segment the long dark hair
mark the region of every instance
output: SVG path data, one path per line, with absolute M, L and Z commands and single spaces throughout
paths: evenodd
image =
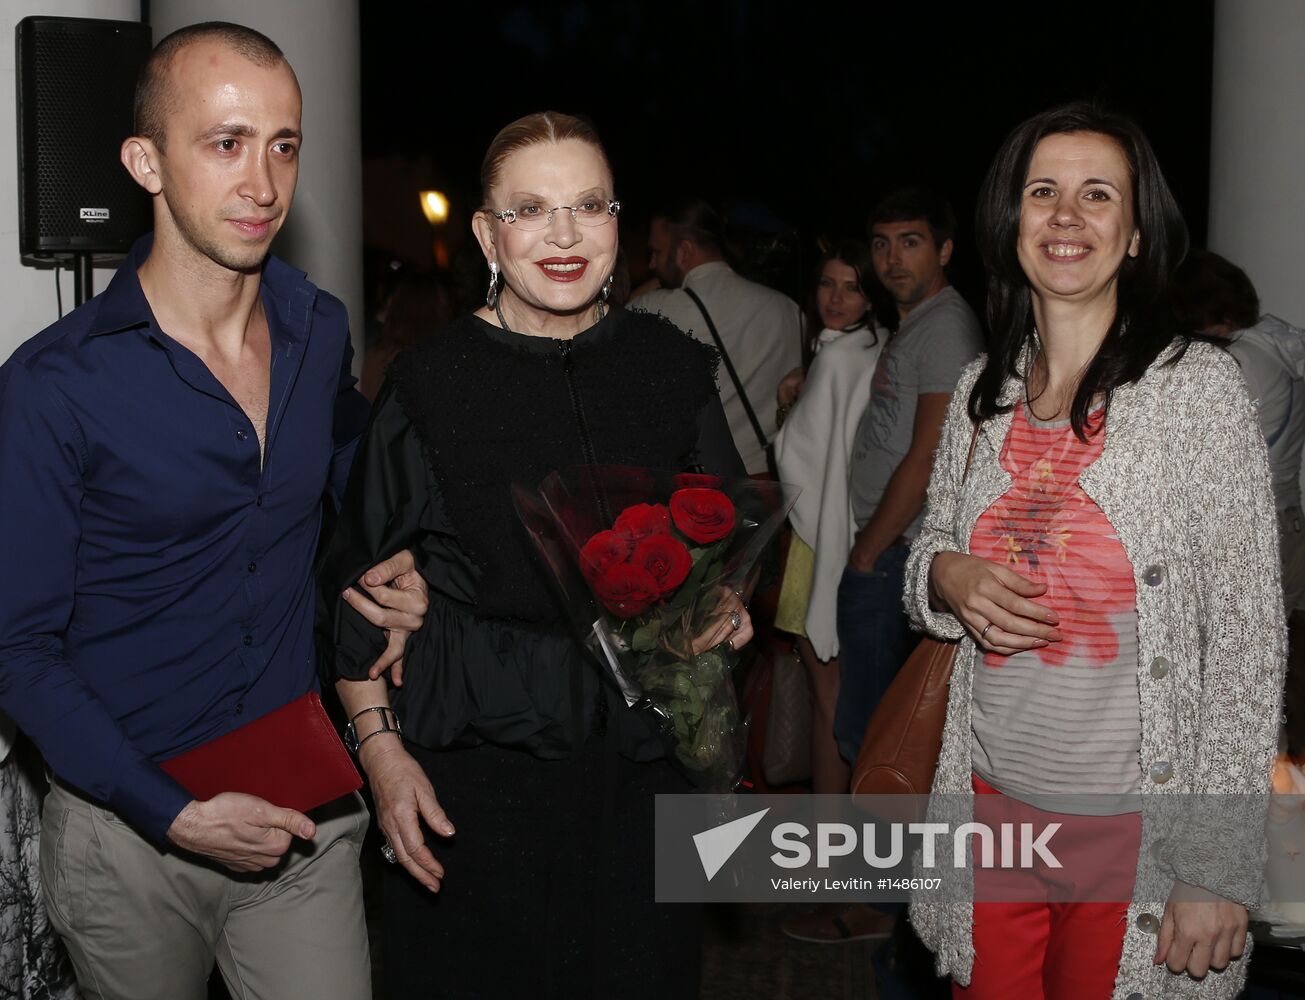
M 1077 437 L 1086 441 L 1089 414 L 1094 398 L 1104 394 L 1108 406 L 1111 392 L 1118 386 L 1137 381 L 1179 332 L 1168 311 L 1167 296 L 1168 281 L 1187 251 L 1187 228 L 1147 138 L 1132 119 L 1082 101 L 1057 107 L 1032 117 L 1013 130 L 1000 148 L 982 186 L 976 216 L 976 236 L 988 274 L 987 312 L 990 329 L 990 354 L 969 399 L 969 413 L 977 421 L 1008 410 L 997 403 L 1006 378 L 1019 376 L 1018 363 L 1034 332 L 1031 290 L 1017 257 L 1022 198 L 1029 165 L 1038 142 L 1049 135 L 1084 132 L 1104 135 L 1118 143 L 1128 163 L 1131 177 L 1135 224 L 1140 234 L 1139 256 L 1124 258 L 1117 280 L 1117 310 L 1103 343 L 1083 373 L 1071 406 L 1071 423 Z
M 804 361 L 808 361 L 814 350 L 815 341 L 823 327 L 817 303 L 818 288 L 825 264 L 831 261 L 839 261 L 855 271 L 862 294 L 866 296 L 868 305 L 865 321 L 872 333 L 873 343 L 877 343 L 876 323 L 884 309 L 885 294 L 879 293 L 880 288 L 874 269 L 871 250 L 864 241 L 856 239 L 842 239 L 828 245 L 821 254 L 815 266 L 809 290 L 807 305 L 807 342 L 804 353 Z

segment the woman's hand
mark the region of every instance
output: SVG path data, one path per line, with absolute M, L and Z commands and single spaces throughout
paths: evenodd
M 805 384 L 806 372 L 799 366 L 785 375 L 778 384 L 776 396 L 778 405 L 782 407 L 791 406 L 797 401 Z
M 1208 890 L 1176 880 L 1166 905 L 1154 958 L 1156 964 L 1164 963 L 1175 974 L 1186 973 L 1195 979 L 1202 979 L 1209 971 L 1222 972 L 1231 961 L 1243 956 L 1248 926 L 1248 914 L 1245 906 L 1228 900 Z
M 1004 655 L 1041 647 L 1065 637 L 1056 627 L 1060 621 L 1052 609 L 1030 600 L 1046 592 L 1046 584 L 1036 583 L 1008 569 L 980 557 L 954 552 L 940 552 L 934 556 L 929 572 L 931 600 L 936 610 L 950 610 L 982 649 Z
M 754 634 L 750 616 L 740 594 L 726 590 L 724 596 L 714 612 L 718 616 L 708 628 L 692 642 L 692 653 L 696 655 L 728 641 L 734 651 L 740 650 L 752 639 Z M 734 628 L 731 617 L 734 612 L 738 614 L 740 623 L 738 629 Z
M 455 830 L 435 796 L 434 790 L 421 766 L 404 748 L 399 738 L 388 734 L 368 741 L 360 750 L 359 757 L 367 773 L 375 804 L 378 824 L 394 851 L 398 861 L 419 883 L 437 893 L 445 871 L 425 842 L 419 819 L 423 819 L 432 830 L 445 837 L 453 836 Z

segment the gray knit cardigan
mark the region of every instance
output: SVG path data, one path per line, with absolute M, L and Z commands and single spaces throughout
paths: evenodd
M 1175 877 L 1252 906 L 1258 901 L 1264 858 L 1262 817 L 1235 845 L 1213 809 L 1195 808 L 1184 823 L 1181 849 L 1165 843 L 1174 823 L 1151 817 L 1153 797 L 1198 792 L 1244 796 L 1261 818 L 1277 740 L 1286 649 L 1276 521 L 1264 442 L 1240 372 L 1232 358 L 1212 345 L 1197 342 L 1174 364 L 1175 346 L 1166 349 L 1139 382 L 1117 388 L 1110 401 L 1102 456 L 1080 475 L 1080 484 L 1113 524 L 1133 569 L 1137 598 L 1141 751 L 1138 763 L 1143 798 L 1143 841 L 1113 997 L 1123 1000 L 1157 997 L 1233 998 L 1244 985 L 1248 956 L 1197 981 L 1152 963 L 1160 917 Z M 965 409 L 984 358 L 966 368 L 952 398 L 930 480 L 925 518 L 907 564 L 905 604 L 914 624 L 939 639 L 963 639 L 955 660 L 935 793 L 971 794 L 971 700 L 976 647 L 954 616 L 929 609 L 928 576 L 932 559 L 940 551 L 966 551 L 976 520 L 1011 484 L 998 459 L 1012 419 L 1008 412 L 982 424 L 968 476 L 962 474 L 974 426 Z M 911 906 L 910 920 L 935 955 L 939 972 L 968 984 L 974 963 L 971 903 L 930 903 L 921 896 Z M 1022 379 L 1009 379 L 1000 402 L 1011 404 L 1022 390 Z

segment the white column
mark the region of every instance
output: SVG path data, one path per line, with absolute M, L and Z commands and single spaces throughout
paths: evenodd
M 15 52 L 15 26 L 26 16 L 92 17 L 112 20 L 139 21 L 140 0 L 0 0 L 0 130 L 0 301 L 4 302 L 3 318 L 0 322 L 0 363 L 19 346 L 58 318 L 55 271 L 22 266 L 18 246 L 18 208 Z M 62 283 L 64 312 L 73 308 L 73 283 L 71 274 L 64 270 Z M 94 276 L 94 290 L 102 290 L 110 272 L 97 270 Z
M 1299 326 L 1305 326 L 1305 255 L 1301 250 L 1305 221 L 1305 57 L 1305 3 L 1300 0 L 1217 0 L 1215 12 L 1211 153 L 1209 248 L 1243 268 L 1259 291 L 1262 309 Z
M 173 30 L 197 22 L 219 20 L 245 25 L 266 34 L 284 51 L 299 80 L 303 94 L 303 146 L 297 190 L 291 213 L 275 244 L 273 252 L 307 274 L 315 284 L 340 298 L 348 308 L 355 351 L 355 372 L 360 371 L 364 322 L 363 309 L 359 16 L 357 0 L 314 0 L 310 3 L 269 2 L 265 0 L 151 0 L 150 19 L 156 43 Z

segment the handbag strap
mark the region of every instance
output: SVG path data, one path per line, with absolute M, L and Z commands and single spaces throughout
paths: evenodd
M 764 451 L 770 446 L 747 394 L 715 325 L 701 298 L 692 289 L 682 285 L 681 290 L 685 292 L 696 305 L 703 317 L 721 357 L 723 363 L 750 422 L 759 444 Z

